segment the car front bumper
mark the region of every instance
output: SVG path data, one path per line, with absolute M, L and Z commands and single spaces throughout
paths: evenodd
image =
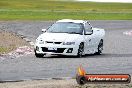
M 35 52 L 38 54 L 46 54 L 59 55 L 77 55 L 79 46 L 77 45 L 66 45 L 52 44 L 36 44 L 35 47 Z

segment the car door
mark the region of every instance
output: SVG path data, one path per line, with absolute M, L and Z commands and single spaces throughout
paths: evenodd
M 85 37 L 85 52 L 89 54 L 89 53 L 93 53 L 94 51 L 94 46 L 95 40 L 95 36 L 93 32 L 92 27 L 90 24 L 91 23 L 86 22 L 84 25 L 84 29 L 85 29 L 84 33 Z

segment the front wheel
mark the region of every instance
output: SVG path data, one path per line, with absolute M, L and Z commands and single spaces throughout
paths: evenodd
M 82 43 L 80 43 L 77 55 L 77 57 L 82 57 L 82 55 L 84 51 L 84 44 Z
M 103 40 L 101 39 L 98 46 L 98 52 L 96 52 L 97 55 L 101 55 L 103 50 Z
M 45 54 L 40 54 L 36 53 L 36 50 L 35 52 L 35 56 L 38 58 L 42 58 Z

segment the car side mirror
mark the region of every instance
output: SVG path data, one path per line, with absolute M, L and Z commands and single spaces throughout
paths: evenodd
M 47 29 L 42 29 L 42 32 L 46 32 Z
M 87 31 L 86 30 L 85 35 L 91 35 L 93 33 L 93 29 L 92 31 Z

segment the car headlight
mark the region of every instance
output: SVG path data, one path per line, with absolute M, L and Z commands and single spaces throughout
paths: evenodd
M 44 44 L 44 41 L 40 39 L 41 40 L 37 39 L 36 38 L 36 43 L 43 44 Z
M 63 45 L 75 45 L 75 42 L 63 42 Z
M 39 44 L 44 44 L 44 42 L 45 41 L 41 40 L 40 39 Z

